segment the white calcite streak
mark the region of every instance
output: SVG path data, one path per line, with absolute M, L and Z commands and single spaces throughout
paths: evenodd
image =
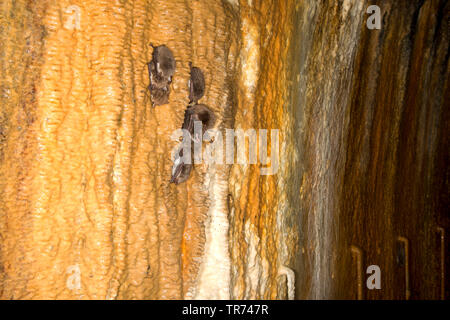
M 346 145 L 345 137 L 340 136 L 346 124 L 346 111 L 341 108 L 349 104 L 344 100 L 350 95 L 343 93 L 352 89 L 349 85 L 342 84 L 334 86 L 325 86 L 321 108 L 322 112 L 318 119 L 318 129 L 315 135 L 315 142 L 314 161 L 317 165 L 317 170 L 315 174 L 316 183 L 312 195 L 312 200 L 314 204 L 315 212 L 310 214 L 311 219 L 310 223 L 312 227 L 311 234 L 311 241 L 315 246 L 313 262 L 312 290 L 309 297 L 315 299 L 324 299 L 332 294 L 330 283 L 331 276 L 334 265 L 333 259 L 329 260 L 334 251 L 334 244 L 331 237 L 324 237 L 323 234 L 333 234 L 338 223 L 333 214 L 333 209 L 339 206 L 338 200 L 334 197 L 336 185 L 334 181 L 340 180 L 341 171 L 337 167 L 336 152 L 329 152 L 338 148 L 337 141 L 341 143 L 341 147 Z M 321 52 L 320 55 L 329 55 L 332 61 L 339 60 L 340 66 L 332 65 L 321 66 L 321 78 L 332 83 L 350 83 L 350 81 L 343 81 L 347 77 L 351 77 L 351 69 L 343 76 L 337 69 L 346 64 L 351 68 L 351 63 L 356 53 L 356 47 L 360 34 L 363 13 L 363 1 L 355 0 L 351 1 L 347 0 L 343 6 L 341 15 L 346 18 L 346 23 L 341 24 L 337 36 L 333 41 L 332 49 L 326 52 Z M 336 106 L 340 106 L 340 111 L 335 113 Z M 344 97 L 339 102 L 337 97 Z
M 245 240 L 248 246 L 246 255 L 247 259 L 246 288 L 245 295 L 245 299 L 254 299 L 262 296 L 266 290 L 268 277 L 267 263 L 265 265 L 261 259 L 259 249 L 260 243 L 260 239 L 258 236 L 256 231 L 252 225 L 248 220 L 245 226 Z
M 241 67 L 243 72 L 241 73 L 243 77 L 242 81 L 245 87 L 244 88 L 246 92 L 246 96 L 249 100 L 253 102 L 253 98 L 258 80 L 260 67 L 259 65 L 260 55 L 260 49 L 258 40 L 259 36 L 258 28 L 247 19 L 244 19 L 242 25 L 243 43 L 240 56 L 242 63 Z
M 214 166 L 210 166 L 205 182 L 205 186 L 208 190 L 211 203 L 205 228 L 206 239 L 204 257 L 201 264 L 196 288 L 186 294 L 186 298 L 203 299 L 230 299 L 231 271 L 231 266 L 228 242 L 229 220 L 227 208 L 228 183 L 226 177 L 225 170 L 215 170 Z M 259 76 L 259 59 L 260 51 L 258 39 L 259 35 L 258 30 L 249 20 L 243 19 L 242 28 L 244 36 L 240 54 L 241 82 L 249 104 L 253 104 L 255 91 Z M 247 275 L 247 297 L 252 298 L 261 295 L 267 287 L 263 284 L 268 275 L 268 267 L 263 268 L 264 263 L 260 261 L 258 250 L 259 240 L 248 224 L 246 228 L 246 239 L 249 244 L 248 253 L 250 266 Z
M 211 204 L 209 208 L 208 215 L 205 228 L 206 238 L 204 257 L 200 268 L 197 287 L 194 292 L 188 292 L 186 298 L 203 299 L 230 299 L 230 259 L 228 243 L 228 233 L 229 225 L 226 198 L 228 189 L 225 173 L 221 170 L 217 172 L 215 166 L 211 165 L 205 180 L 205 186 L 209 191 Z

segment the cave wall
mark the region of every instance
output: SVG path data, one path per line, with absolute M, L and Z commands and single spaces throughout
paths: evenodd
M 5 299 L 185 299 L 390 298 L 441 298 L 447 295 L 444 258 L 448 260 L 448 190 L 449 6 L 445 0 L 407 1 L 264 1 L 260 0 L 198 1 L 1 1 L 0 98 L 0 296 Z M 169 183 L 172 164 L 171 151 L 179 143 L 170 135 L 181 126 L 188 99 L 187 86 L 190 60 L 205 72 L 206 94 L 202 101 L 217 114 L 216 128 L 223 132 L 228 128 L 279 130 L 279 167 L 274 175 L 260 175 L 266 164 L 248 165 L 198 164 L 187 182 L 177 186 Z M 152 108 L 149 94 L 147 66 L 152 50 L 149 44 L 165 44 L 173 50 L 177 65 L 169 104 Z M 365 290 L 366 266 L 373 264 L 381 266 L 382 290 Z M 375 3 L 381 7 L 382 29 L 366 29 L 367 7 Z
M 5 45 L 2 53 L 2 152 L 1 187 L 3 200 L 0 220 L 2 239 L 1 252 L 2 270 L 1 293 L 4 298 L 142 299 L 147 298 L 175 299 L 192 296 L 204 250 L 206 216 L 225 200 L 212 196 L 210 177 L 205 176 L 206 166 L 197 166 L 189 182 L 179 186 L 169 184 L 172 163 L 171 152 L 177 141 L 171 139 L 172 132 L 181 127 L 188 98 L 187 84 L 190 61 L 204 70 L 207 82 L 206 94 L 202 101 L 211 107 L 222 122 L 230 121 L 229 84 L 234 69 L 237 46 L 233 32 L 237 27 L 231 5 L 222 2 L 148 1 L 121 2 L 117 1 L 3 1 L 2 6 L 2 41 Z M 151 44 L 167 44 L 174 52 L 177 68 L 169 104 L 152 109 L 148 89 L 147 63 L 151 60 Z M 214 184 L 225 184 L 227 167 L 222 175 L 218 174 Z M 73 276 L 79 276 L 82 285 L 69 286 Z

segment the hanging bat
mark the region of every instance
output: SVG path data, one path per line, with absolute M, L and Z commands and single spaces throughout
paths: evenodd
M 198 104 L 198 100 L 203 97 L 205 89 L 205 81 L 203 73 L 200 68 L 196 67 L 193 67 L 191 62 L 189 62 L 190 70 L 190 78 L 188 82 L 189 94 L 189 104 Z
M 181 127 L 189 132 L 191 136 L 193 141 L 197 142 L 201 141 L 201 139 L 206 131 L 214 126 L 215 120 L 215 116 L 213 112 L 205 105 L 201 104 L 195 104 L 197 105 L 190 106 L 186 109 L 184 117 L 184 121 Z M 194 121 L 202 121 L 202 129 L 201 136 L 199 136 L 199 133 L 194 132 Z
M 189 178 L 192 168 L 192 164 L 193 163 L 189 164 L 183 162 L 183 149 L 181 149 L 174 161 L 170 183 L 174 183 L 177 185 L 184 182 Z
M 169 103 L 170 85 L 172 81 L 172 77 L 175 71 L 175 60 L 171 50 L 164 45 L 156 47 L 152 44 L 149 44 L 153 47 L 152 60 L 148 64 L 148 71 L 150 80 L 150 84 L 148 88 L 150 92 L 152 100 L 152 107 Z
M 152 60 L 154 67 L 156 81 L 167 81 L 169 84 L 172 80 L 172 77 L 175 72 L 176 64 L 172 51 L 168 47 L 164 45 L 159 46 L 155 47 L 151 42 L 151 45 L 153 49 Z

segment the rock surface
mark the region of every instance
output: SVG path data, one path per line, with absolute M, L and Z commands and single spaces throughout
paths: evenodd
M 0 297 L 4 299 L 271 299 L 448 298 L 448 267 L 449 193 L 449 3 L 444 0 L 380 1 L 357 0 L 327 1 L 230 0 L 226 1 L 139 0 L 123 2 L 99 1 L 2 1 L 0 8 L 0 105 Z M 196 164 L 189 180 L 177 186 L 169 183 L 172 165 L 171 152 L 179 142 L 171 134 L 181 127 L 188 98 L 189 61 L 203 70 L 206 84 L 203 102 L 216 113 L 216 128 L 225 135 L 226 129 L 279 129 L 279 166 L 274 174 L 260 175 L 267 164 Z M 151 60 L 151 44 L 165 44 L 174 52 L 176 67 L 169 104 L 152 108 L 148 90 L 147 63 Z M 381 290 L 366 290 L 366 267 L 377 264 L 381 271 Z M 382 25 L 380 31 L 366 28 L 368 5 L 381 7 Z M 277 150 L 269 133 L 269 154 Z

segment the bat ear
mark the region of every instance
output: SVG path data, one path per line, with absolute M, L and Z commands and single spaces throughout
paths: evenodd
M 192 62 L 190 60 L 189 65 L 189 66 L 192 70 Z

